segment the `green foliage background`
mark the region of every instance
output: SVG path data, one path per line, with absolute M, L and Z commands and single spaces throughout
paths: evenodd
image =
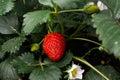
M 30 51 L 31 45 L 34 43 L 39 43 L 42 41 L 45 35 L 53 31 L 59 32 L 65 36 L 67 42 L 68 41 L 74 39 L 88 41 L 95 44 L 96 42 L 89 40 L 88 40 L 86 36 L 85 39 L 81 38 L 82 33 L 87 34 L 96 32 L 99 36 L 100 37 L 96 37 L 103 43 L 97 43 L 98 47 L 104 47 L 103 50 L 104 51 L 110 55 L 112 55 L 119 60 L 120 60 L 120 28 L 120 0 L 99 0 L 102 1 L 108 8 L 108 10 L 102 11 L 97 13 L 89 14 L 84 11 L 84 7 L 88 2 L 93 1 L 96 3 L 98 1 L 92 0 L 0 0 L 0 79 L 3 80 L 16 80 L 24 78 L 24 76 L 29 75 L 28 79 L 31 80 L 56 80 L 65 79 L 62 75 L 66 75 L 64 68 L 65 69 L 72 64 L 74 54 L 76 53 L 72 53 L 69 48 L 68 45 L 64 56 L 59 62 L 54 62 L 47 58 L 47 57 L 44 53 L 41 47 L 41 43 L 39 50 L 38 50 L 34 52 Z M 111 66 L 100 66 L 102 65 L 98 66 L 99 70 L 105 74 L 111 80 L 116 80 L 120 79 L 119 73 Z M 82 80 L 103 80 L 103 78 L 102 77 L 97 75 L 95 71 L 89 70 L 91 71 L 86 71 L 85 78 Z M 108 74 L 112 75 L 116 75 L 115 76 L 114 78 L 108 75 Z M 88 53 L 91 51 L 89 49 Z M 81 55 L 78 56 L 81 57 Z

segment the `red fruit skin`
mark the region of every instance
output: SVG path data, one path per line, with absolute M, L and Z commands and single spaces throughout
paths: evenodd
M 63 35 L 57 32 L 53 32 L 51 33 L 46 35 L 44 39 L 42 47 L 43 47 L 43 50 L 48 57 L 53 61 L 59 61 L 63 56 L 65 52 L 66 44 L 66 43 L 65 39 Z

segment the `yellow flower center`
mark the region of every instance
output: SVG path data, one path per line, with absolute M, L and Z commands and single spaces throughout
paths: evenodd
M 73 77 L 76 77 L 77 71 L 77 69 L 75 69 L 71 72 Z

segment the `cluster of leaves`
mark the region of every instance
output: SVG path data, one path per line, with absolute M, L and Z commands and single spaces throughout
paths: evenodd
M 96 31 L 99 35 L 99 39 L 103 41 L 102 42 L 103 46 L 110 51 L 109 54 L 113 54 L 116 58 L 120 59 L 119 46 L 120 48 L 119 42 L 120 44 L 119 37 L 120 32 L 119 28 L 120 8 L 119 9 L 120 1 L 118 0 L 115 1 L 111 0 L 100 0 L 106 5 L 107 5 L 109 11 L 107 12 L 96 14 L 91 18 L 91 14 L 87 14 L 84 12 L 78 11 L 80 12 L 75 12 L 65 13 L 64 9 L 65 11 L 69 10 L 83 8 L 85 4 L 92 0 L 0 0 L 0 79 L 3 80 L 17 80 L 22 78 L 25 74 L 29 74 L 29 79 L 32 80 L 60 80 L 61 78 L 62 72 L 61 70 L 71 63 L 72 59 L 72 55 L 71 51 L 67 50 L 64 56 L 61 61 L 55 62 L 49 60 L 43 52 L 41 46 L 38 51 L 34 52 L 30 52 L 31 44 L 35 43 L 39 43 L 48 32 L 52 31 L 56 31 L 61 33 L 65 35 L 65 37 L 71 39 L 69 38 L 79 37 L 81 32 L 93 31 L 91 19 L 93 19 L 94 23 L 94 27 L 96 28 Z M 103 68 L 102 72 L 106 74 L 109 78 L 113 80 L 117 80 L 119 77 L 118 73 L 114 70 L 114 72 L 109 71 L 114 68 L 108 66 L 107 68 L 102 66 L 97 67 L 99 68 Z M 86 76 L 85 80 L 94 80 L 99 78 L 99 80 L 103 79 L 102 77 L 97 75 L 94 78 L 92 74 L 96 74 L 95 72 L 89 71 L 86 75 Z M 111 75 L 116 75 L 114 78 L 107 74 L 108 70 Z

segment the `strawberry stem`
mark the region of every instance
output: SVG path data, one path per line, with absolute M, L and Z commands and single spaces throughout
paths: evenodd
M 64 10 L 57 12 L 59 13 L 63 13 L 74 12 L 79 12 L 84 10 L 82 9 L 73 9 L 71 10 Z
M 42 71 L 44 71 L 43 65 L 45 64 L 41 62 L 41 55 L 39 58 L 39 64 L 41 67 Z
M 85 10 L 81 9 L 73 9 L 71 10 L 64 10 L 58 11 L 58 14 L 64 13 L 75 12 L 83 12 Z M 55 12 L 51 12 L 51 14 L 57 14 Z
M 99 43 L 89 39 L 83 38 L 71 38 L 73 39 L 86 41 L 96 44 L 100 46 L 103 45 Z
M 79 27 L 78 25 L 78 27 L 74 33 L 69 37 L 71 37 L 75 36 L 77 33 L 85 27 L 85 21 L 83 19 L 83 21 L 80 25 Z
M 51 17 L 50 17 L 47 22 L 47 25 L 50 33 L 53 32 L 51 28 Z
M 56 15 L 58 20 L 61 27 L 61 32 L 64 36 L 64 29 L 63 22 L 61 16 L 57 13 Z
M 64 36 L 64 28 L 62 19 L 58 12 L 58 8 L 55 4 L 54 6 L 54 13 L 56 16 L 60 25 L 61 29 L 61 32 Z
M 82 58 L 86 57 L 87 55 L 91 53 L 91 51 L 92 51 L 99 48 L 100 47 L 95 47 L 91 49 L 87 52 L 85 54 Z
M 50 33 L 53 32 L 48 22 L 48 28 Z
M 38 44 L 40 45 L 43 41 L 45 39 L 42 39 Z

